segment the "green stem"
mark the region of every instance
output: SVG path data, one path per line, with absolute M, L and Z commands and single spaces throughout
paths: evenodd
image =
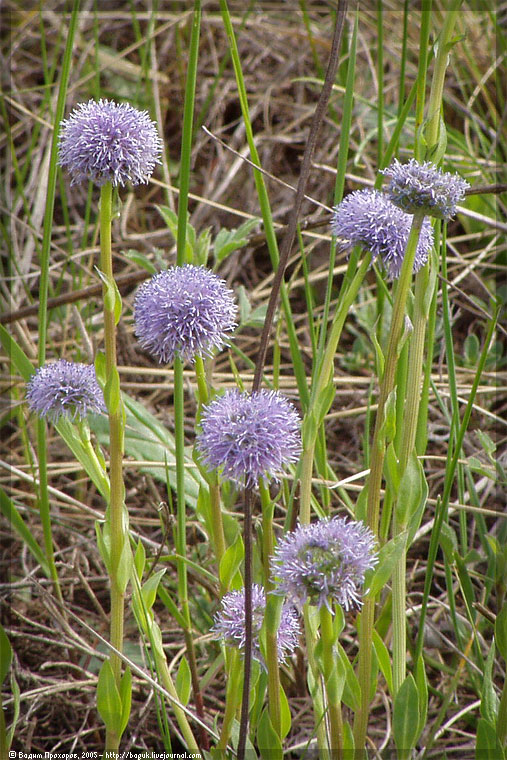
M 124 595 L 126 586 L 119 577 L 120 565 L 126 539 L 127 517 L 124 505 L 123 462 L 123 410 L 120 394 L 116 352 L 116 321 L 115 310 L 116 304 L 112 259 L 111 233 L 112 211 L 112 184 L 108 182 L 101 187 L 100 206 L 100 269 L 103 277 L 104 321 L 104 342 L 106 373 L 106 402 L 108 409 L 110 444 L 110 464 L 109 468 L 110 494 L 107 516 L 110 536 L 110 577 L 111 587 L 110 642 L 119 652 L 123 650 Z M 117 687 L 120 688 L 121 670 L 121 660 L 113 651 L 110 656 L 110 661 Z M 106 735 L 106 749 L 118 751 L 120 737 L 114 732 L 107 730 Z
M 184 633 L 187 649 L 188 662 L 191 670 L 195 704 L 198 715 L 202 718 L 202 702 L 196 668 L 196 659 L 192 634 L 188 596 L 187 571 L 185 559 L 186 555 L 186 524 L 184 428 L 184 402 L 183 365 L 180 357 L 174 359 L 174 407 L 177 510 L 176 541 L 177 552 L 181 558 L 178 563 L 178 595 L 185 624 Z M 189 188 L 190 184 L 191 155 L 193 124 L 201 16 L 201 0 L 194 0 L 194 5 L 187 67 L 180 165 L 177 246 L 177 265 L 181 267 L 186 261 L 186 236 Z M 202 733 L 203 748 L 208 738 Z
M 343 726 L 341 708 L 341 698 L 338 680 L 337 665 L 338 657 L 335 649 L 336 639 L 333 622 L 333 617 L 329 609 L 324 604 L 320 609 L 320 629 L 322 645 L 322 655 L 323 673 L 328 703 L 327 712 L 330 728 L 330 743 L 331 757 L 342 760 L 343 754 Z
M 371 455 L 370 470 L 367 487 L 367 525 L 377 537 L 380 511 L 380 496 L 385 450 L 385 444 L 383 431 L 385 406 L 388 398 L 393 389 L 399 352 L 399 346 L 402 335 L 406 311 L 406 305 L 411 282 L 415 257 L 420 231 L 424 218 L 424 213 L 416 213 L 413 218 L 399 279 L 397 284 L 384 369 L 380 388 Z M 374 618 L 375 599 L 367 595 L 360 618 L 358 675 L 361 689 L 361 705 L 355 716 L 354 729 L 355 748 L 359 749 L 365 746 L 369 707 L 370 682 L 372 661 L 372 641 Z
M 221 560 L 226 550 L 226 546 L 220 496 L 220 487 L 216 473 L 210 473 L 210 480 L 209 489 L 211 512 L 212 539 L 217 566 L 219 569 Z M 202 407 L 209 401 L 209 391 L 204 362 L 201 356 L 198 354 L 195 358 L 195 370 L 198 392 L 198 411 L 196 417 L 196 423 L 200 420 Z M 227 592 L 227 588 L 221 586 L 221 597 Z
M 176 701 L 171 703 L 177 721 L 185 742 L 185 749 L 189 752 L 196 753 L 195 757 L 202 757 L 197 743 L 185 713 L 177 704 L 180 700 L 175 686 L 170 674 L 165 655 L 163 655 L 155 648 L 154 652 L 156 661 L 157 672 L 159 673 L 163 685 L 166 690 Z
M 226 545 L 223 522 L 223 518 L 221 506 L 220 487 L 215 472 L 211 476 L 213 480 L 209 487 L 210 501 L 211 511 L 212 535 L 216 564 L 220 569 L 220 563 L 226 550 Z M 220 592 L 222 597 L 227 592 L 228 588 L 221 585 Z
M 226 697 L 225 708 L 220 736 L 215 751 L 217 751 L 225 753 L 230 736 L 234 718 L 235 718 L 241 699 L 242 682 L 243 680 L 242 665 L 239 659 L 239 654 L 236 649 L 232 649 L 225 653 L 228 657 Z
M 274 585 L 271 580 L 270 561 L 274 548 L 273 522 L 274 504 L 267 488 L 261 478 L 259 485 L 262 507 L 263 562 L 264 574 L 264 588 L 267 595 L 265 613 L 266 641 L 266 661 L 268 672 L 268 700 L 270 717 L 273 727 L 281 741 L 281 720 L 280 687 L 277 636 L 283 602 L 283 597 L 268 594 Z
M 440 118 L 446 69 L 448 64 L 449 46 L 462 0 L 452 0 L 451 6 L 444 14 L 444 23 L 438 40 L 437 51 L 428 105 L 428 114 L 425 135 L 428 154 L 437 146 L 439 140 Z
M 303 426 L 303 446 L 300 495 L 300 520 L 302 524 L 310 523 L 312 479 L 314 454 L 318 430 L 322 420 L 317 418 L 316 407 L 320 400 L 324 391 L 332 380 L 336 353 L 342 330 L 349 310 L 357 294 L 371 261 L 371 254 L 367 254 L 362 261 L 335 313 L 322 359 L 317 370 L 309 405 Z
M 400 479 L 403 477 L 410 455 L 414 451 L 421 394 L 421 383 L 429 300 L 432 296 L 427 293 L 430 283 L 429 269 L 431 261 L 418 273 L 415 279 L 414 326 L 410 347 L 407 388 L 402 427 L 402 439 L 399 457 L 398 475 Z M 405 679 L 406 671 L 406 556 L 404 552 L 394 565 L 392 590 L 393 616 L 393 686 L 395 695 Z M 407 525 L 400 524 L 396 516 L 396 507 L 394 507 L 393 538 L 403 531 Z
M 39 304 L 38 319 L 38 365 L 43 367 L 46 357 L 46 344 L 48 317 L 49 311 L 47 307 L 49 282 L 49 268 L 57 171 L 57 158 L 59 131 L 59 126 L 65 111 L 65 103 L 72 60 L 73 43 L 79 15 L 79 0 L 74 0 L 67 33 L 66 45 L 61 65 L 61 72 L 52 138 L 50 163 L 48 170 L 42 244 L 40 254 Z M 37 449 L 39 480 L 38 503 L 43 531 L 45 553 L 53 586 L 59 601 L 63 602 L 63 599 L 55 563 L 48 489 L 46 423 L 44 419 L 39 418 L 37 424 Z
M 384 411 L 387 400 L 394 387 L 394 381 L 399 352 L 399 345 L 402 335 L 406 311 L 406 304 L 412 278 L 413 265 L 421 228 L 424 218 L 424 214 L 416 213 L 413 219 L 400 276 L 397 284 L 383 377 L 381 382 L 373 441 L 370 474 L 368 482 L 368 500 L 367 523 L 371 530 L 377 535 L 380 509 L 380 491 L 385 451 L 382 428 L 384 423 Z
M 0 757 L 8 757 L 8 751 L 10 746 L 7 740 L 7 732 L 5 720 L 5 714 L 4 710 L 2 696 L 0 692 Z
M 202 696 L 200 691 L 196 657 L 192 631 L 188 592 L 186 553 L 186 515 L 185 482 L 184 420 L 184 395 L 183 364 L 181 358 L 176 356 L 174 360 L 174 414 L 175 436 L 176 486 L 177 515 L 176 526 L 176 550 L 179 558 L 177 563 L 178 587 L 178 597 L 180 602 L 182 617 L 185 623 L 184 632 L 187 654 L 187 659 L 191 673 L 194 700 L 198 716 L 202 721 L 204 714 Z M 201 731 L 201 740 L 207 743 L 207 737 Z
M 315 656 L 315 649 L 317 642 L 317 636 L 312 623 L 313 610 L 306 603 L 303 610 L 306 649 L 306 653 L 309 669 L 311 673 L 314 686 L 311 690 L 312 707 L 315 724 L 315 732 L 320 756 L 324 758 L 329 757 L 329 750 L 326 732 L 325 717 L 325 710 L 321 677 Z

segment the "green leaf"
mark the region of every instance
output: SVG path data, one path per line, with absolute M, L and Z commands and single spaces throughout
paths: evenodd
M 305 447 L 309 447 L 316 439 L 317 433 L 317 425 L 316 414 L 312 408 L 305 417 L 302 428 L 302 435 L 303 443 Z
M 410 673 L 405 679 L 400 688 L 394 700 L 393 717 L 393 734 L 398 753 L 399 760 L 403 760 L 410 757 L 412 748 L 414 747 L 418 737 L 419 717 L 419 699 L 416 685 L 413 677 Z
M 242 537 L 239 533 L 237 537 L 232 545 L 227 548 L 221 559 L 219 569 L 219 575 L 220 581 L 225 588 L 228 588 L 232 580 L 240 566 L 244 556 L 244 549 Z
M 110 662 L 106 659 L 103 663 L 99 673 L 97 688 L 97 709 L 107 729 L 111 731 L 120 733 L 122 722 L 122 703 Z
M 406 547 L 407 532 L 405 531 L 389 541 L 380 549 L 378 563 L 374 570 L 367 571 L 365 578 L 365 593 L 375 596 L 386 584 L 389 580 L 392 574 L 394 566 L 397 561 L 402 555 Z
M 287 697 L 284 690 L 282 686 L 280 686 L 280 700 L 281 722 L 281 740 L 285 739 L 289 732 L 291 727 L 291 714 L 289 705 Z
M 120 696 L 122 707 L 122 712 L 119 736 L 121 736 L 127 726 L 130 715 L 131 709 L 132 685 L 132 675 L 129 667 L 127 667 L 120 681 Z
M 98 549 L 109 575 L 111 575 L 110 558 L 110 546 L 105 524 L 101 524 L 98 520 L 95 523 L 95 529 Z
M 372 642 L 374 646 L 380 669 L 384 677 L 391 695 L 393 692 L 392 672 L 390 655 L 388 650 L 382 639 L 376 630 L 374 628 Z
M 257 730 L 257 742 L 261 757 L 267 760 L 283 760 L 283 752 L 281 742 L 272 725 L 267 707 L 262 713 Z
M 0 685 L 3 683 L 9 670 L 12 660 L 12 648 L 9 640 L 2 625 L 0 623 Z
M 345 720 L 343 723 L 343 758 L 353 758 L 354 756 L 355 745 L 353 733 L 352 728 L 349 722 Z
M 335 395 L 335 389 L 334 382 L 332 379 L 323 390 L 319 397 L 315 400 L 314 411 L 316 418 L 317 427 L 320 427 L 333 402 Z
M 177 240 L 178 232 L 178 216 L 170 207 L 164 206 L 156 206 L 157 209 L 167 225 L 176 243 Z M 189 215 L 187 212 L 186 240 L 185 243 L 185 253 L 184 257 L 185 261 L 189 263 L 193 260 L 193 256 L 195 248 L 196 237 L 194 228 L 189 222 Z
M 143 542 L 139 539 L 134 557 L 134 564 L 137 575 L 140 581 L 143 575 L 146 561 L 146 554 Z
M 263 326 L 267 309 L 267 305 L 265 304 L 258 305 L 253 311 L 250 303 L 247 292 L 244 286 L 240 285 L 236 291 L 239 309 L 239 324 L 241 328 L 247 326 L 260 328 Z
M 98 456 L 90 441 L 80 434 L 80 429 L 78 425 L 74 424 L 68 419 L 61 417 L 59 421 L 55 426 L 57 431 L 77 460 L 81 465 L 104 499 L 108 502 L 110 490 L 109 480 L 104 461 L 102 456 Z M 103 418 L 107 423 L 107 419 L 104 414 Z M 87 419 L 91 420 L 92 416 Z
M 41 566 L 45 574 L 49 577 L 50 573 L 46 558 L 38 543 L 25 523 L 14 502 L 9 497 L 4 490 L 0 486 L 0 511 L 11 526 L 15 530 L 32 553 L 35 559 Z
M 128 536 L 124 536 L 124 540 L 118 566 L 115 573 L 114 572 L 115 581 L 122 594 L 124 594 L 131 576 L 133 563 L 133 559 L 132 552 Z
M 421 462 L 418 459 L 418 465 L 420 469 L 420 484 L 421 488 L 419 505 L 415 507 L 408 521 L 407 532 L 407 546 L 410 546 L 416 533 L 420 526 L 427 502 L 428 494 L 428 487 L 427 482 Z
M 122 299 L 116 282 L 113 277 L 109 278 L 96 267 L 96 270 L 105 287 L 104 300 L 104 308 L 111 312 L 113 312 L 115 325 L 117 325 L 121 316 L 122 306 Z
M 207 227 L 199 234 L 196 245 L 195 252 L 196 264 L 206 267 L 208 259 L 211 240 L 211 227 Z
M 35 370 L 32 363 L 14 339 L 8 332 L 3 325 L 0 324 L 0 340 L 5 351 L 17 371 L 22 377 L 25 382 L 29 381 L 30 377 L 34 374 Z
M 125 442 L 125 453 L 140 462 L 160 462 L 160 465 L 139 465 L 140 472 L 148 473 L 161 482 L 166 483 L 166 462 L 171 487 L 176 489 L 175 458 L 175 447 L 174 438 L 168 429 L 141 404 L 125 394 L 121 394 L 126 413 Z M 190 455 L 186 453 L 185 482 L 185 498 L 187 503 L 191 508 L 195 509 L 200 484 L 205 485 L 205 481 L 198 471 Z M 108 421 L 105 416 L 96 415 L 89 418 L 90 427 L 102 445 L 109 446 L 109 430 Z
M 385 362 L 385 358 L 381 347 L 379 342 L 377 338 L 376 330 L 372 329 L 369 334 L 370 338 L 373 343 L 376 361 L 376 373 L 378 378 L 382 378 L 384 372 Z
M 399 486 L 395 509 L 399 527 L 405 528 L 413 516 L 417 513 L 420 506 L 424 490 L 425 477 L 423 469 L 414 449 L 409 457 L 406 467 L 402 475 Z
M 441 531 L 439 539 L 440 545 L 448 562 L 453 565 L 453 559 L 454 553 L 458 548 L 458 543 L 455 531 L 448 523 L 442 522 Z
M 474 366 L 477 364 L 480 354 L 480 342 L 478 338 L 474 333 L 470 333 L 465 339 L 464 344 L 464 360 L 467 366 Z
M 420 736 L 426 724 L 428 707 L 428 686 L 423 656 L 421 654 L 417 661 L 415 669 L 415 681 L 419 697 L 419 719 L 417 735 Z
M 191 693 L 191 672 L 186 657 L 182 657 L 178 670 L 176 678 L 175 685 L 180 701 L 186 706 L 189 701 Z
M 380 438 L 387 443 L 391 442 L 394 438 L 396 433 L 396 387 L 389 394 L 384 407 L 384 417 L 380 432 Z
M 117 412 L 120 401 L 120 380 L 118 371 L 116 367 L 113 367 L 104 387 L 104 399 L 108 410 L 110 414 L 114 414 Z
M 214 258 L 217 263 L 221 263 L 232 252 L 244 246 L 248 243 L 248 236 L 253 228 L 259 224 L 259 218 L 250 219 L 243 223 L 239 228 L 230 230 L 222 228 L 215 237 L 214 246 Z
M 157 273 L 157 269 L 153 264 L 147 257 L 147 256 L 138 251 L 134 249 L 129 249 L 123 253 L 126 257 L 148 272 L 153 275 Z
M 486 454 L 488 458 L 493 459 L 495 452 L 497 448 L 497 445 L 490 437 L 486 432 L 477 429 L 476 433 Z
M 504 760 L 505 754 L 496 734 L 495 726 L 483 718 L 480 718 L 477 724 L 476 750 L 475 754 L 476 760 Z
M 166 571 L 164 567 L 162 569 L 154 573 L 148 579 L 143 585 L 141 591 L 144 604 L 147 609 L 151 610 L 156 598 L 159 584 L 161 579 Z
M 481 686 L 481 698 L 480 713 L 482 717 L 494 726 L 496 726 L 499 702 L 495 690 L 492 677 L 493 667 L 495 655 L 495 648 L 494 643 L 490 648 L 484 664 L 484 668 Z
M 338 642 L 337 647 L 344 677 L 342 700 L 349 708 L 355 712 L 359 709 L 361 698 L 361 694 L 359 682 L 348 657 L 342 646 Z
M 12 672 L 11 671 L 10 683 L 13 705 L 13 714 L 11 720 L 11 725 L 7 733 L 6 744 L 7 750 L 11 746 L 14 736 L 15 731 L 19 718 L 21 697 L 19 685 Z
M 503 659 L 507 662 L 507 602 L 504 603 L 496 618 L 495 625 L 495 644 Z
M 357 499 L 354 511 L 354 515 L 356 520 L 361 521 L 366 523 L 367 517 L 368 488 L 364 487 L 360 493 Z
M 394 446 L 394 445 L 391 441 L 386 450 L 384 468 L 384 473 L 390 492 L 396 497 L 400 486 L 399 465 Z
M 434 246 L 433 246 L 430 253 L 429 276 L 427 286 L 424 293 L 422 310 L 424 314 L 429 314 L 432 300 L 433 300 L 434 291 L 436 286 L 439 269 L 439 265 L 438 256 Z

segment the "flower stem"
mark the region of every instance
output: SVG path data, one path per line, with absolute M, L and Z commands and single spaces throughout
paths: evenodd
M 310 523 L 311 505 L 311 493 L 314 455 L 318 429 L 322 420 L 317 418 L 316 407 L 321 399 L 322 395 L 332 380 L 335 355 L 347 314 L 357 294 L 371 261 L 371 254 L 366 254 L 360 265 L 334 316 L 325 350 L 320 365 L 317 370 L 309 405 L 303 426 L 303 446 L 300 501 L 300 520 L 302 524 Z
M 428 310 L 426 306 L 432 300 L 428 293 L 430 261 L 415 277 L 414 328 L 410 346 L 407 387 L 406 398 L 402 426 L 402 440 L 399 456 L 398 477 L 402 478 L 415 445 L 421 390 L 422 371 Z M 406 671 L 406 557 L 404 552 L 396 562 L 393 571 L 392 591 L 393 617 L 393 686 L 395 695 L 405 679 Z M 396 506 L 394 506 L 393 531 L 393 539 L 407 527 L 398 521 Z
M 414 214 L 395 296 L 384 371 L 381 381 L 372 447 L 367 498 L 367 525 L 377 537 L 380 511 L 380 493 L 385 452 L 385 443 L 383 430 L 385 406 L 388 398 L 394 387 L 396 369 L 406 310 L 406 304 L 412 278 L 413 266 L 421 228 L 425 215 L 421 212 Z M 354 729 L 355 748 L 360 749 L 365 745 L 368 718 L 372 654 L 372 642 L 374 618 L 375 599 L 368 595 L 365 600 L 363 610 L 360 617 L 358 677 L 361 689 L 361 705 L 355 716 Z
M 322 681 L 315 657 L 315 649 L 317 641 L 317 636 L 312 623 L 312 612 L 308 603 L 304 605 L 303 613 L 306 648 L 306 654 L 313 684 L 310 688 L 311 692 L 312 706 L 315 724 L 315 731 L 319 752 L 322 757 L 328 757 L 328 745 L 326 733 L 324 700 L 323 696 Z
M 322 645 L 322 664 L 328 704 L 327 711 L 330 728 L 330 751 L 331 757 L 342 760 L 343 752 L 343 726 L 341 708 L 341 702 L 337 669 L 337 654 L 335 650 L 336 638 L 333 623 L 333 618 L 331 612 L 324 604 L 320 609 L 320 629 Z
M 450 43 L 462 0 L 453 0 L 444 15 L 444 23 L 438 39 L 434 69 L 428 105 L 427 125 L 425 131 L 425 139 L 429 152 L 438 145 L 444 82 L 448 61 Z
M 188 662 L 190 670 L 196 711 L 199 718 L 203 721 L 204 715 L 202 696 L 200 691 L 192 629 L 188 595 L 188 591 L 186 555 L 186 523 L 184 425 L 184 395 L 183 364 L 180 357 L 176 356 L 174 360 L 174 412 L 175 442 L 177 515 L 176 524 L 176 550 L 179 557 L 177 566 L 178 584 L 178 595 L 181 607 L 182 617 L 185 622 L 184 635 Z M 208 737 L 201 731 L 201 740 L 205 749 Z
M 210 474 L 210 480 L 209 489 L 211 513 L 212 537 L 214 551 L 217 567 L 220 568 L 220 563 L 226 548 L 220 497 L 220 488 L 216 472 Z M 195 360 L 195 372 L 198 391 L 198 409 L 196 417 L 196 424 L 200 420 L 202 408 L 209 400 L 209 394 L 208 385 L 204 363 L 201 355 L 196 355 Z M 220 591 L 222 596 L 227 592 L 227 588 L 221 586 Z
M 242 666 L 239 660 L 239 654 L 237 649 L 232 648 L 226 652 L 227 670 L 227 677 L 226 699 L 222 727 L 219 740 L 214 751 L 225 752 L 230 737 L 232 725 L 241 699 L 242 677 Z
M 174 713 L 185 742 L 185 749 L 193 753 L 198 753 L 194 756 L 201 757 L 201 753 L 185 713 L 182 709 L 177 706 L 176 702 L 172 702 Z M 179 702 L 179 697 L 170 673 L 165 656 L 160 653 L 155 647 L 155 654 L 157 670 L 160 676 L 163 686 L 172 697 Z
M 274 505 L 267 488 L 261 478 L 259 485 L 262 507 L 263 555 L 264 579 L 264 587 L 266 595 L 265 621 L 266 629 L 266 661 L 268 672 L 268 698 L 269 710 L 272 726 L 281 740 L 281 716 L 280 693 L 280 682 L 278 656 L 277 633 L 279 626 L 283 601 L 283 597 L 270 595 L 269 591 L 274 587 L 270 577 L 270 559 L 274 551 L 273 525 Z
M 107 515 L 110 537 L 110 555 L 109 559 L 111 590 L 110 635 L 111 644 L 121 653 L 123 647 L 124 598 L 126 582 L 119 574 L 126 536 L 128 518 L 124 503 L 124 490 L 122 466 L 123 462 L 123 439 L 124 433 L 123 410 L 120 394 L 116 352 L 116 312 L 117 305 L 112 263 L 111 229 L 112 215 L 112 185 L 109 181 L 101 187 L 100 208 L 100 267 L 103 277 L 105 362 L 106 366 L 106 404 L 108 408 L 110 443 L 110 464 L 109 468 L 110 494 Z M 120 688 L 121 670 L 121 659 L 114 653 L 110 654 L 110 663 L 118 689 Z M 120 737 L 116 732 L 107 730 L 106 735 L 106 750 L 118 750 Z
M 317 370 L 309 406 L 303 425 L 303 448 L 300 493 L 300 523 L 309 525 L 311 516 L 311 497 L 314 454 L 319 422 L 316 407 L 324 391 L 332 380 L 335 355 L 347 314 L 357 294 L 371 261 L 371 255 L 367 254 L 362 261 L 345 294 L 334 316 L 325 350 L 320 365 Z M 316 730 L 319 749 L 322 753 L 326 753 L 327 745 L 324 720 L 324 702 L 318 670 L 314 655 L 315 637 L 310 621 L 308 609 L 306 605 L 304 615 L 305 637 L 308 661 L 315 685 L 312 696 L 316 723 Z

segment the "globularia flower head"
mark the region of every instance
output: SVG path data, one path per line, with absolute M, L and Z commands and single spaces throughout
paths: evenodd
M 126 103 L 118 103 L 101 99 L 79 104 L 70 115 L 68 119 L 61 122 L 59 141 L 58 163 L 69 170 L 72 177 L 72 184 L 86 180 L 92 180 L 98 187 L 110 181 L 114 185 L 124 185 L 129 181 L 135 185 L 147 182 L 160 160 L 162 144 L 158 134 L 155 122 L 151 121 L 148 112 L 139 110 Z
M 331 225 L 333 233 L 339 238 L 338 245 L 343 250 L 348 250 L 356 245 L 360 245 L 371 252 L 373 262 L 379 255 L 391 279 L 399 277 L 412 222 L 412 217 L 393 204 L 386 195 L 374 190 L 365 189 L 352 192 L 335 208 Z M 433 243 L 433 231 L 429 219 L 424 219 L 421 229 L 415 257 L 413 271 L 417 272 L 426 262 Z
M 208 356 L 225 345 L 227 334 L 235 328 L 236 307 L 232 291 L 226 287 L 226 282 L 204 267 L 185 265 L 170 268 L 157 274 L 139 288 L 134 304 L 135 332 L 141 345 L 162 363 L 172 362 L 176 354 L 185 361 L 192 361 L 196 354 Z
M 201 454 L 205 465 L 211 469 L 221 469 L 224 477 L 240 484 L 253 485 L 262 477 L 269 481 L 279 475 L 289 463 L 297 461 L 301 450 L 300 417 L 291 403 L 276 391 L 261 390 L 250 394 L 233 389 L 220 396 L 204 408 L 201 420 L 201 431 L 197 438 L 197 449 Z
M 330 519 L 323 519 L 311 524 L 301 525 L 283 537 L 274 552 L 272 563 L 273 576 L 277 584 L 277 592 L 286 595 L 289 601 L 300 607 L 306 602 L 320 607 L 325 604 L 332 612 L 332 604 L 337 603 L 347 610 L 362 605 L 360 596 L 366 570 L 373 567 L 377 561 L 374 551 L 374 537 L 371 531 L 361 522 L 335 517 Z
M 57 423 L 62 416 L 70 419 L 83 418 L 89 413 L 97 413 L 106 411 L 103 394 L 96 377 L 94 366 L 81 363 L 70 362 L 62 359 L 53 363 L 49 363 L 38 369 L 28 382 L 26 397 L 30 409 L 39 415 Z
M 216 638 L 222 640 L 225 645 L 243 649 L 245 644 L 245 596 L 244 589 L 228 592 L 221 600 L 221 608 L 215 615 L 212 631 Z M 277 634 L 278 660 L 281 662 L 297 648 L 300 632 L 300 626 L 296 611 L 290 604 L 284 603 L 281 614 L 280 624 Z M 257 584 L 252 584 L 252 657 L 262 663 L 259 641 L 259 633 L 263 622 L 266 604 L 265 593 L 261 586 Z
M 420 163 L 413 158 L 403 165 L 396 158 L 390 166 L 381 172 L 390 179 L 386 192 L 391 201 L 405 211 L 412 214 L 416 212 L 423 211 L 427 215 L 443 219 L 450 219 L 456 212 L 456 204 L 462 200 L 469 183 L 458 175 L 445 172 L 438 168 L 431 162 Z

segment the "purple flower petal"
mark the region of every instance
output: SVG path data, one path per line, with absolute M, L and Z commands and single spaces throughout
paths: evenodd
M 96 377 L 94 365 L 70 362 L 62 359 L 53 363 L 49 363 L 38 369 L 29 381 L 27 387 L 26 399 L 31 410 L 55 423 L 63 416 L 69 419 L 84 418 L 89 413 L 98 413 L 106 411 L 102 390 L 99 386 Z
M 390 179 L 386 192 L 391 201 L 406 212 L 413 214 L 418 211 L 422 211 L 426 214 L 437 218 L 448 219 L 452 218 L 456 212 L 456 206 L 464 197 L 466 189 L 471 185 L 458 175 L 445 172 L 438 168 L 431 162 L 420 163 L 413 158 L 408 162 L 402 165 L 396 158 L 390 167 L 381 172 Z
M 338 245 L 343 251 L 359 245 L 372 252 L 373 262 L 379 255 L 391 279 L 399 277 L 412 222 L 412 217 L 400 209 L 383 194 L 377 191 L 364 189 L 350 193 L 339 205 L 335 207 L 331 225 L 333 234 L 339 238 Z M 413 271 L 417 272 L 427 261 L 428 254 L 433 244 L 433 231 L 429 219 L 424 219 L 421 230 L 415 258 Z
M 347 610 L 362 605 L 360 596 L 366 570 L 375 566 L 377 560 L 374 550 L 374 535 L 362 522 L 336 517 L 330 519 L 323 519 L 311 524 L 301 525 L 283 537 L 275 550 L 272 561 L 272 573 L 277 585 L 277 592 L 284 595 L 299 608 L 308 602 L 319 607 L 326 605 L 332 612 L 332 604 L 337 603 Z
M 221 600 L 221 609 L 216 613 L 214 625 L 211 630 L 215 637 L 228 646 L 244 649 L 245 639 L 244 589 L 228 592 Z M 281 662 L 297 648 L 300 634 L 300 627 L 296 612 L 291 605 L 284 604 L 282 608 L 280 624 L 277 634 L 278 658 Z M 252 657 L 262 663 L 259 642 L 259 633 L 263 623 L 266 604 L 265 592 L 259 584 L 252 584 Z
M 206 466 L 211 469 L 221 469 L 224 477 L 240 484 L 255 485 L 262 476 L 268 480 L 275 478 L 292 462 L 296 462 L 301 450 L 300 419 L 296 410 L 288 400 L 277 392 L 264 390 L 250 394 L 235 389 L 228 391 L 204 408 L 201 420 L 202 432 L 198 435 L 196 444 Z
M 225 282 L 208 269 L 191 265 L 169 268 L 157 274 L 139 288 L 134 305 L 135 331 L 141 345 L 162 363 L 171 362 L 177 354 L 185 361 L 192 361 L 196 354 L 211 356 L 214 349 L 220 349 L 226 344 L 227 334 L 235 329 L 236 307 L 232 291 L 227 288 Z
M 135 185 L 147 182 L 160 160 L 162 144 L 157 131 L 155 122 L 151 121 L 148 112 L 138 110 L 125 102 L 120 104 L 102 99 L 97 102 L 93 100 L 78 105 L 70 115 L 68 119 L 61 122 L 59 141 L 59 165 L 68 169 L 72 177 L 72 184 L 89 179 L 99 186 L 109 182 L 115 185 L 124 185 L 129 181 Z

